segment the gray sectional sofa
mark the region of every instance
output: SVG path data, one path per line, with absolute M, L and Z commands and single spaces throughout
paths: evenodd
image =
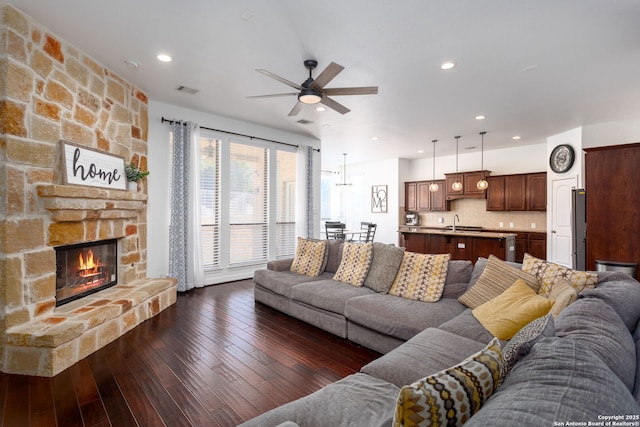
M 450 261 L 442 299 L 434 303 L 410 300 L 387 294 L 381 284 L 392 278 L 398 248 L 374 242 L 372 264 L 364 286 L 358 287 L 331 280 L 341 261 L 342 244 L 338 241 L 330 241 L 324 273 L 316 278 L 289 272 L 292 259 L 270 262 L 267 269 L 254 272 L 255 300 L 340 336 L 383 353 L 382 357 L 364 366 L 360 371 L 303 398 L 274 409 L 245 423 L 243 427 L 288 425 L 311 426 L 391 426 L 401 388 L 459 363 L 485 347 L 494 337 L 474 317 L 471 310 L 457 300 L 481 275 L 488 261 L 482 258 L 473 265 L 466 261 Z M 510 350 L 513 366 L 495 392 L 465 424 L 469 426 L 516 426 L 600 425 L 640 426 L 640 330 L 637 326 L 640 318 L 640 282 L 622 273 L 599 273 L 596 288 L 583 290 L 576 301 L 561 312 L 557 318 L 545 316 L 544 329 L 530 337 L 514 337 Z M 510 343 L 503 340 L 504 350 Z

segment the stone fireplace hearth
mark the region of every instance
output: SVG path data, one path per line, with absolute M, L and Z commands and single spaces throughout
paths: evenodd
M 149 279 L 146 271 L 147 211 L 147 190 L 145 182 L 136 191 L 117 190 L 62 184 L 61 140 L 121 157 L 146 169 L 147 157 L 147 98 L 144 93 L 76 48 L 68 44 L 12 6 L 2 5 L 0 9 L 0 113 L 0 209 L 2 216 L 0 224 L 0 368 L 3 372 L 44 376 L 53 376 L 120 336 L 176 301 L 175 279 Z M 56 308 L 56 247 L 111 239 L 117 240 L 117 284 Z

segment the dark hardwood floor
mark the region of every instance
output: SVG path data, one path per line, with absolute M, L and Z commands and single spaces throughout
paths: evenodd
M 21 427 L 50 426 L 116 426 L 234 426 L 270 409 L 310 393 L 328 384 L 357 371 L 365 364 L 379 356 L 376 352 L 353 344 L 253 301 L 253 281 L 246 280 L 194 290 L 179 295 L 176 304 L 53 378 L 0 374 L 0 425 Z

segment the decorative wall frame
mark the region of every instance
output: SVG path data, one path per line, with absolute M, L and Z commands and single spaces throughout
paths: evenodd
M 375 185 L 371 187 L 371 213 L 387 213 L 388 209 L 387 192 L 387 185 Z
M 62 153 L 63 167 L 63 184 L 71 184 L 122 190 L 127 190 L 127 179 L 125 171 L 125 161 L 123 157 L 115 156 L 105 152 L 71 143 L 67 141 L 61 140 L 60 145 Z

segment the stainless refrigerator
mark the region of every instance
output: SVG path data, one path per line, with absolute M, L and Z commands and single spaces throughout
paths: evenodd
M 586 193 L 585 189 L 572 189 L 572 228 L 573 242 L 572 246 L 573 268 L 582 271 L 586 270 L 586 229 L 587 225 L 586 200 Z

